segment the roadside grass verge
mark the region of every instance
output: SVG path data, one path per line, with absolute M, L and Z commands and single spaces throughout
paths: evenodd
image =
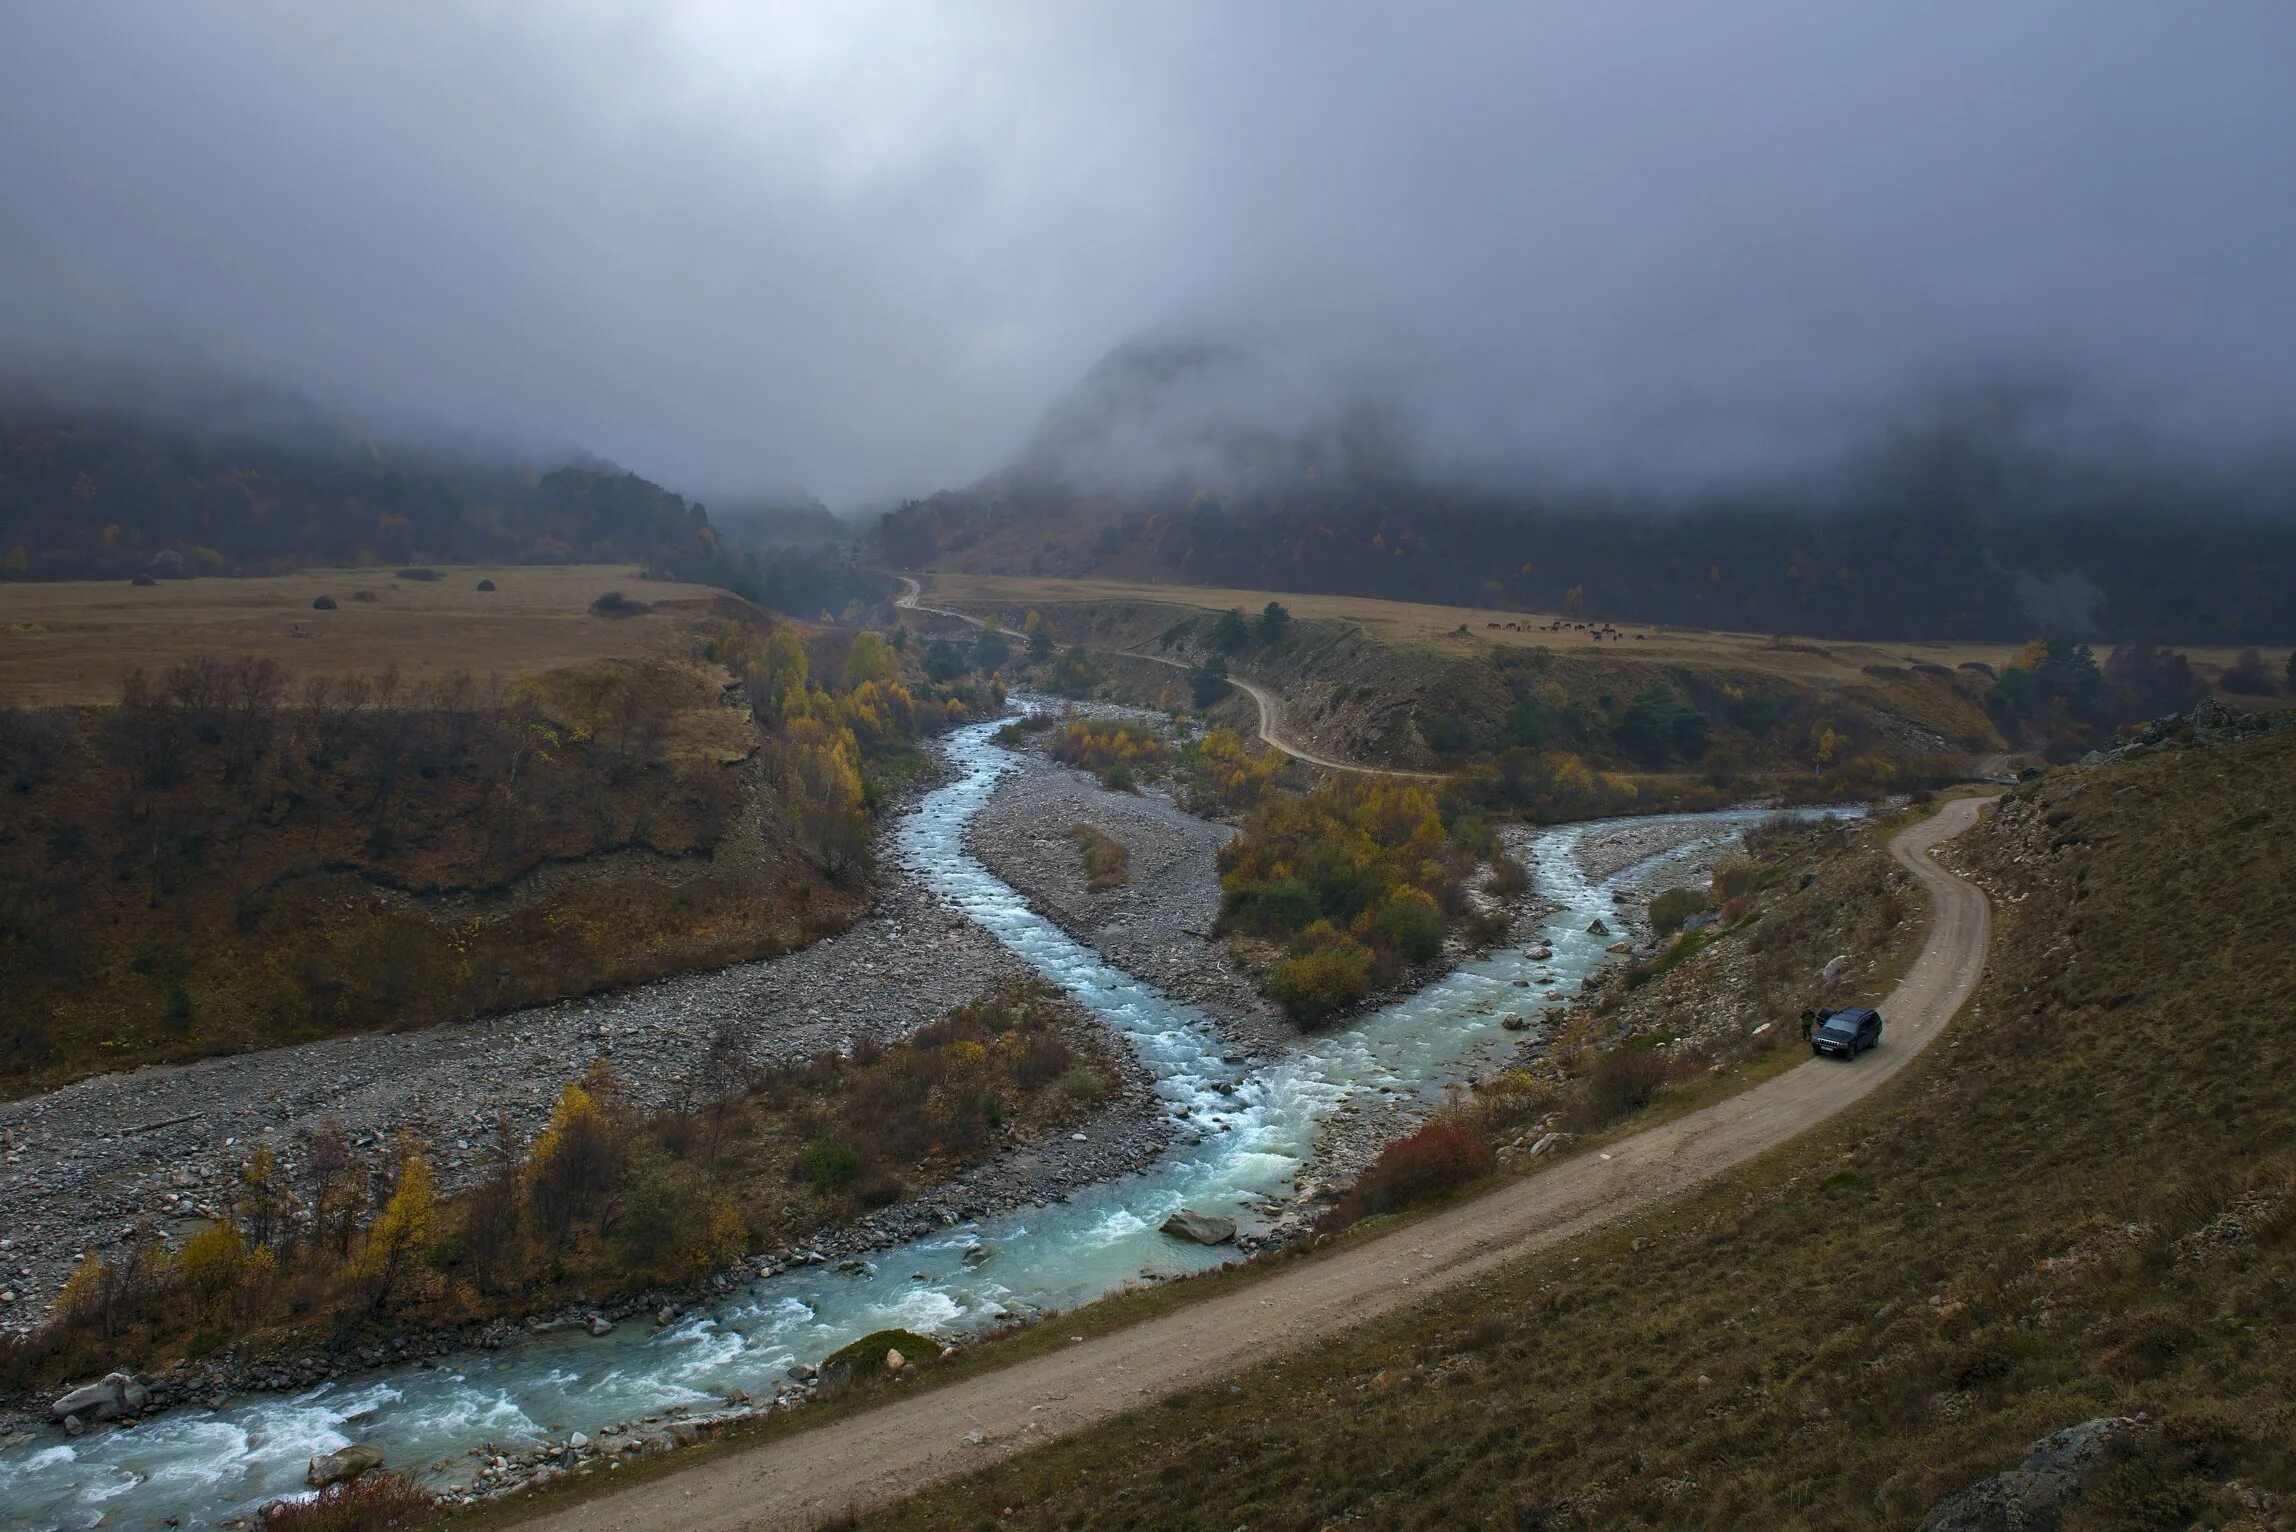
M 2224 1524 L 2250 1515 L 2243 1498 L 2294 1489 L 2296 1212 L 2296 963 L 2296 838 L 2288 834 L 2296 732 L 2274 737 L 2056 775 L 2024 790 L 1948 858 L 1970 861 L 2000 910 L 1992 963 L 1976 1000 L 1947 1036 L 1872 1100 L 1717 1185 L 1322 1346 L 1025 1456 L 886 1513 L 873 1526 L 1006 1526 L 1907 1526 L 1948 1493 L 2014 1464 L 2036 1436 L 2097 1415 L 2150 1413 L 2160 1428 L 2100 1471 L 2065 1526 Z

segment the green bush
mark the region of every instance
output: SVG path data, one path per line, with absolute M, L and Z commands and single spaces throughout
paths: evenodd
M 1654 931 L 1660 935 L 1668 935 L 1678 931 L 1689 917 L 1711 907 L 1706 895 L 1687 888 L 1672 888 L 1664 891 L 1649 903 L 1649 917 Z
M 802 1155 L 801 1166 L 806 1180 L 817 1195 L 832 1195 L 852 1183 L 859 1169 L 858 1158 L 850 1148 L 824 1139 L 817 1139 L 808 1144 Z
M 1321 1021 L 1359 1000 L 1369 990 L 1372 955 L 1365 947 L 1344 937 L 1332 944 L 1279 962 L 1269 980 L 1268 992 L 1294 1021 L 1305 1023 Z
M 1413 963 L 1426 963 L 1440 954 L 1446 925 L 1432 898 L 1416 888 L 1406 888 L 1393 896 L 1380 910 L 1374 921 L 1374 927 L 1382 942 Z
M 1290 934 L 1302 930 L 1321 917 L 1321 909 L 1313 891 L 1296 877 L 1285 877 L 1260 885 L 1237 890 L 1228 895 L 1228 914 L 1231 922 L 1242 928 L 1263 934 Z

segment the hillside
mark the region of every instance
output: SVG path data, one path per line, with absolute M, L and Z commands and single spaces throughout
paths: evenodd
M 703 507 L 618 467 L 591 458 L 537 466 L 500 451 L 434 447 L 394 440 L 296 401 L 261 400 L 261 406 L 225 412 L 211 399 L 199 414 L 97 407 L 15 394 L 0 396 L 0 577 L 58 579 L 272 572 L 296 567 L 368 564 L 649 561 L 707 579 L 719 542 Z
M 1230 348 L 1135 344 L 1117 350 L 1056 405 L 1013 466 L 978 483 L 904 504 L 875 531 L 872 550 L 892 567 L 1242 587 L 1578 614 L 1626 622 L 1839 638 L 2020 640 L 2034 634 L 2119 642 L 2284 643 L 2296 636 L 2296 477 L 2284 462 L 2235 471 L 2085 460 L 2033 446 L 2003 427 L 1953 418 L 1900 433 L 1830 471 L 1695 492 L 1490 487 L 1451 479 L 1414 461 L 1404 427 L 1365 400 L 1258 369 Z
M 355 572 L 123 585 L 56 581 L 22 589 L 23 620 L 0 645 L 0 1096 L 106 1070 L 472 1016 L 791 950 L 847 926 L 866 905 L 872 813 L 919 760 L 913 741 L 988 703 L 966 685 L 905 690 L 898 656 L 850 630 L 785 623 L 707 586 L 626 580 L 598 568 L 499 568 L 403 582 Z
M 1999 926 L 1983 987 L 1943 1045 L 1834 1124 L 1682 1203 L 1576 1241 L 1401 1317 L 1000 1466 L 870 1524 L 1044 1526 L 1910 1526 L 1964 1490 L 1997 1501 L 2026 1484 L 1989 1481 L 2057 1429 L 2101 1421 L 2061 1526 L 2268 1526 L 2296 1484 L 2284 1382 L 2296 1360 L 2289 1306 L 2296 1199 L 2296 1036 L 2285 1023 L 2296 990 L 2287 943 L 2296 913 L 2282 821 L 2296 778 L 2296 727 L 2244 738 L 2222 728 L 2030 783 L 1948 856 L 1992 892 Z

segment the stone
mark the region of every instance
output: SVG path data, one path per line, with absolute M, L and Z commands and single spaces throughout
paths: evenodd
M 1845 971 L 1848 963 L 1848 958 L 1846 954 L 1836 956 L 1825 965 L 1820 976 L 1823 982 L 1832 983 Z
M 55 1400 L 50 1408 L 52 1417 L 60 1422 L 68 1416 L 78 1416 L 83 1422 L 116 1420 L 123 1416 L 140 1414 L 150 1400 L 150 1390 L 130 1373 L 112 1372 L 98 1382 L 72 1390 Z
M 614 1328 L 614 1322 L 602 1315 L 594 1314 L 589 1318 L 587 1328 L 592 1337 L 601 1337 L 611 1332 Z
M 1531 1147 L 1529 1151 L 1530 1156 L 1535 1158 L 1549 1153 L 1556 1152 L 1567 1146 L 1571 1139 L 1571 1135 L 1557 1131 L 1551 1131 L 1542 1135 Z
M 2060 1430 L 2031 1444 L 2021 1466 L 1972 1485 L 1937 1503 L 1920 1525 L 1920 1532 L 2001 1532 L 2058 1526 L 2063 1513 L 2086 1489 L 2089 1477 L 2114 1448 L 2156 1428 L 2148 1416 L 2099 1417 Z
M 365 1444 L 353 1444 L 337 1450 L 310 1458 L 305 1482 L 314 1488 L 355 1479 L 364 1473 L 381 1468 L 385 1460 L 381 1449 Z
M 1615 955 L 1624 955 L 1629 953 L 1633 950 L 1631 942 L 1621 940 L 1609 944 L 1605 949 L 1608 954 Z
M 1530 1024 L 1519 1014 L 1510 1012 L 1503 1017 L 1501 1025 L 1504 1030 L 1513 1031 L 1519 1031 L 1526 1030 Z
M 1609 927 L 1598 917 L 1591 921 L 1586 929 L 1589 935 L 1606 936 L 1610 934 Z
M 567 1445 L 572 1449 L 579 1450 L 589 1445 L 589 1438 L 584 1432 L 576 1431 L 569 1437 Z
M 885 1355 L 884 1364 L 886 1372 L 890 1375 L 898 1375 L 906 1365 L 906 1360 L 901 1352 L 896 1348 L 889 1348 Z
M 1183 1208 L 1171 1214 L 1160 1226 L 1161 1232 L 1170 1236 L 1209 1246 L 1229 1242 L 1235 1238 L 1236 1226 L 1233 1219 L 1219 1215 L 1207 1215 Z

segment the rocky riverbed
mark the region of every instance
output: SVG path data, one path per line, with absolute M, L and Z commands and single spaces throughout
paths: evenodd
M 785 957 L 678 977 L 622 992 L 404 1033 L 355 1036 L 84 1080 L 45 1095 L 0 1106 L 0 1327 L 29 1328 L 80 1259 L 156 1233 L 175 1239 L 223 1211 L 253 1147 L 268 1143 L 294 1178 L 313 1130 L 334 1122 L 371 1156 L 408 1128 L 429 1142 L 442 1186 L 451 1190 L 480 1177 L 494 1118 L 506 1114 L 525 1137 L 544 1126 L 562 1084 L 604 1057 L 635 1104 L 647 1110 L 680 1100 L 720 1026 L 734 1026 L 758 1066 L 787 1065 L 863 1039 L 893 1039 L 1027 970 L 1006 948 L 888 859 L 870 915 L 847 932 Z M 1123 1089 L 1072 1137 L 1011 1152 L 949 1192 L 970 1216 L 1041 1200 L 1148 1163 L 1172 1131 L 1128 1050 L 1115 1049 L 1126 1067 Z M 890 1208 L 849 1233 L 857 1247 L 904 1236 L 909 1219 Z
M 1118 966 L 1215 1017 L 1243 1052 L 1258 1060 L 1276 1056 L 1299 1035 L 1210 934 L 1222 897 L 1216 858 L 1234 828 L 1188 814 L 1156 783 L 1137 793 L 1106 790 L 1088 774 L 1022 750 L 1020 767 L 1007 775 L 968 827 L 967 848 L 1050 920 Z M 1095 892 L 1089 888 L 1079 847 L 1068 835 L 1076 824 L 1088 824 L 1125 844 L 1129 876 L 1122 886 Z

